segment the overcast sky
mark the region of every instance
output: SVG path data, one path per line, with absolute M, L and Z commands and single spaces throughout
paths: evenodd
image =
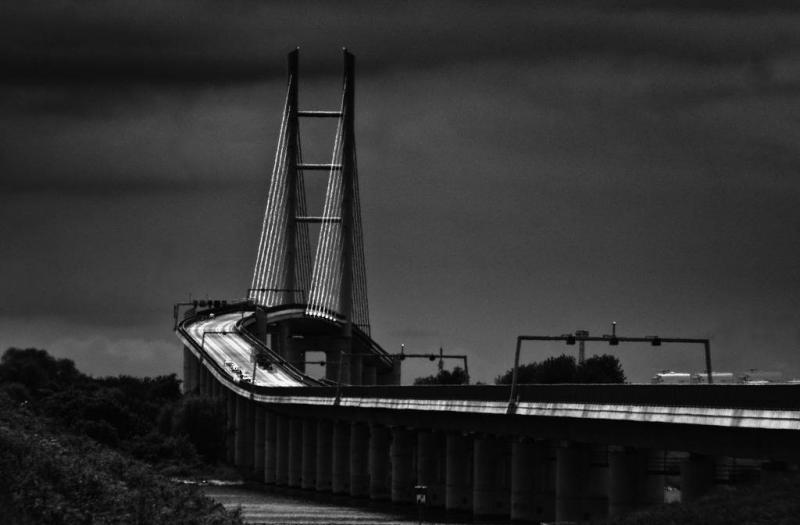
M 192 297 L 243 297 L 250 282 L 285 91 L 287 51 L 301 46 L 301 107 L 332 109 L 340 97 L 342 45 L 357 55 L 357 140 L 373 337 L 386 348 L 467 353 L 473 378 L 488 382 L 511 366 L 517 334 L 558 334 L 583 329 L 602 336 L 616 320 L 619 334 L 710 338 L 717 370 L 769 369 L 800 377 L 800 12 L 789 2 L 748 3 L 671 1 L 602 3 L 460 2 L 335 2 L 81 1 L 19 2 L 0 5 L 0 229 L 0 348 L 32 345 L 75 360 L 80 369 L 96 374 L 160 374 L 180 371 L 180 346 L 172 331 L 172 303 Z M 630 378 L 644 381 L 660 369 L 700 370 L 703 364 L 698 348 L 616 347 Z M 323 127 L 302 130 L 306 160 L 325 163 L 333 133 Z M 529 345 L 525 355 L 536 360 L 574 347 Z M 427 362 L 406 365 L 405 381 L 436 370 Z M 593 345 L 589 352 L 609 352 L 606 345 Z

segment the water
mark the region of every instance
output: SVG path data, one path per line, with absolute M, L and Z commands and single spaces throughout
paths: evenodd
M 397 508 L 388 503 L 380 503 L 302 491 L 270 488 L 259 486 L 209 486 L 202 487 L 205 494 L 229 509 L 241 508 L 242 516 L 246 523 L 253 524 L 317 525 L 321 524 L 358 525 L 377 523 L 395 525 L 416 525 L 420 523 L 417 511 L 412 507 Z M 471 518 L 459 519 L 429 509 L 422 515 L 424 524 L 475 525 Z

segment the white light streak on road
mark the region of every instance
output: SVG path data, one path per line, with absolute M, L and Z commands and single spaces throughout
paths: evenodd
M 237 365 L 242 371 L 250 374 L 254 371 L 251 357 L 254 347 L 242 336 L 236 332 L 235 324 L 242 319 L 241 312 L 220 315 L 186 326 L 186 333 L 200 345 L 203 344 L 203 332 L 232 332 L 227 334 L 211 333 L 206 333 L 204 347 L 206 354 L 217 362 L 223 370 L 230 371 L 225 365 L 225 361 L 230 361 Z M 253 380 L 253 384 L 261 386 L 304 386 L 302 382 L 296 380 L 278 366 L 274 366 L 270 371 L 257 367 Z M 235 380 L 239 378 L 229 371 L 230 379 Z

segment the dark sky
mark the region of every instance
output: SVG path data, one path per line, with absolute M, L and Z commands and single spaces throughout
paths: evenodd
M 332 109 L 339 99 L 342 45 L 357 54 L 357 136 L 373 336 L 386 348 L 467 353 L 474 378 L 487 382 L 510 366 L 517 334 L 559 334 L 584 328 L 599 336 L 616 320 L 622 335 L 710 337 L 717 370 L 762 368 L 800 377 L 800 13 L 790 2 L 754 3 L 666 1 L 603 3 L 459 2 L 272 3 L 187 1 L 19 2 L 0 5 L 0 241 L 0 346 L 37 346 L 74 359 L 80 368 L 95 374 L 157 374 L 180 370 L 179 344 L 172 333 L 171 303 L 192 297 L 242 297 L 249 286 L 285 90 L 285 53 L 301 46 L 301 106 Z M 696 348 L 630 346 L 617 350 L 630 377 L 642 381 L 663 368 L 699 370 L 703 363 Z M 323 163 L 330 151 L 331 129 L 304 128 L 305 158 Z M 525 351 L 534 360 L 568 349 L 533 345 Z M 405 380 L 436 371 L 426 362 L 407 366 Z

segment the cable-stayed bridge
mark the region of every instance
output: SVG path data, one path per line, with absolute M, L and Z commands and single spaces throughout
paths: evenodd
M 590 521 L 664 501 L 665 485 L 678 485 L 686 501 L 701 496 L 717 483 L 734 483 L 745 477 L 763 477 L 775 470 L 795 468 L 800 458 L 800 387 L 789 385 L 555 385 L 400 387 L 401 355 L 387 353 L 371 338 L 355 141 L 355 60 L 346 50 L 341 105 L 334 110 L 299 110 L 298 51 L 290 53 L 285 103 L 253 274 L 246 298 L 238 301 L 195 301 L 175 310 L 176 332 L 184 346 L 184 387 L 224 401 L 229 419 L 228 460 L 251 477 L 269 484 L 410 504 L 424 491 L 427 506 L 523 521 Z M 306 162 L 302 154 L 300 121 L 306 119 L 327 119 L 336 123 L 329 163 Z M 305 372 L 308 352 L 325 352 L 325 377 L 317 380 Z M 307 202 L 306 178 L 326 176 L 323 203 Z

